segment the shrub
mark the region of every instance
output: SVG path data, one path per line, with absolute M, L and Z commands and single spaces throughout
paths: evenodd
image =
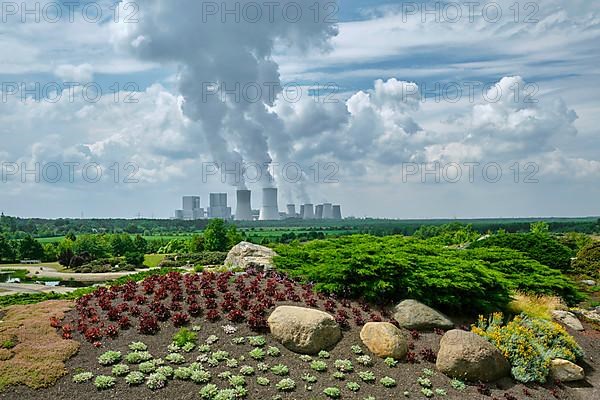
M 359 355 L 363 354 L 363 351 L 361 347 L 357 345 L 353 345 L 352 347 L 351 345 L 351 351 L 355 354 Z
M 356 392 L 360 390 L 360 384 L 359 384 L 356 382 L 348 382 L 346 385 L 347 389 L 353 392 Z
M 163 374 L 156 372 L 151 374 L 150 374 L 147 380 L 146 381 L 146 385 L 149 389 L 153 390 L 157 390 L 162 388 L 166 386 L 167 378 Z
M 165 376 L 165 377 L 169 379 L 173 377 L 174 375 L 174 371 L 173 367 L 169 366 L 161 366 L 157 368 L 156 372 L 161 374 Z
M 370 371 L 363 371 L 358 373 L 360 379 L 366 382 L 370 383 L 375 381 L 375 375 Z
M 265 372 L 269 370 L 270 366 L 267 364 L 262 362 L 258 362 L 256 367 L 258 371 Z
M 173 337 L 173 341 L 177 346 L 182 347 L 189 343 L 196 344 L 198 338 L 198 334 L 186 328 L 181 328 Z
M 334 362 L 334 364 L 335 368 L 342 372 L 352 372 L 354 368 L 351 361 L 346 359 L 339 359 Z
M 129 353 L 125 356 L 125 360 L 127 363 L 134 364 L 138 364 L 142 362 L 151 360 L 152 359 L 152 355 L 147 351 L 136 351 Z
M 190 377 L 191 380 L 196 383 L 208 383 L 211 379 L 212 377 L 210 372 L 205 370 L 199 369 L 197 370 L 192 370 Z
M 285 378 L 281 380 L 276 384 L 276 387 L 279 391 L 290 392 L 295 390 L 296 386 L 296 385 L 295 381 L 289 378 Z
M 174 372 L 174 377 L 175 379 L 184 380 L 189 380 L 192 374 L 192 369 L 188 367 L 178 367 Z
M 425 397 L 430 398 L 434 396 L 434 392 L 429 388 L 423 388 L 422 387 L 421 392 Z
M 344 376 L 346 375 L 342 372 L 337 371 L 332 374 L 332 378 L 339 380 L 344 380 L 346 376 Z
M 99 364 L 106 366 L 115 364 L 116 363 L 120 361 L 122 356 L 120 351 L 107 351 L 99 356 L 98 359 Z
M 284 376 L 289 374 L 289 369 L 286 365 L 280 364 L 279 364 L 272 366 L 270 369 L 271 373 L 276 374 L 274 375 Z
M 128 346 L 131 351 L 146 351 L 147 349 L 147 345 L 142 342 L 138 341 L 139 342 L 133 342 L 128 345 L 130 346 Z
M 391 357 L 388 357 L 384 359 L 384 363 L 389 367 L 391 368 L 395 367 L 398 363 L 398 361 Z
M 240 368 L 240 374 L 245 375 L 253 375 L 254 373 L 254 368 L 253 368 L 250 366 L 245 365 Z
M 268 386 L 270 385 L 270 381 L 268 378 L 264 377 L 257 377 L 256 379 L 256 383 L 261 386 Z
M 308 383 L 313 383 L 317 382 L 317 377 L 313 375 L 309 374 L 305 374 L 302 376 L 302 380 Z
M 128 374 L 130 369 L 128 368 L 130 367 L 124 364 L 118 364 L 114 366 L 113 367 L 111 373 L 115 376 L 124 376 Z
M 148 361 L 140 363 L 138 367 L 139 371 L 145 374 L 149 374 L 155 371 L 157 367 L 156 361 L 152 360 L 153 361 Z
M 265 356 L 265 351 L 260 348 L 257 347 L 250 351 L 249 354 L 250 357 L 256 360 L 263 360 Z
M 330 357 L 330 353 L 324 350 L 322 350 L 318 352 L 318 357 L 324 359 L 329 359 Z
M 337 399 L 341 397 L 341 392 L 339 388 L 335 387 L 328 387 L 323 390 L 323 394 L 330 398 L 335 399 Z
M 461 391 L 465 390 L 466 388 L 466 387 L 465 383 L 455 378 L 450 381 L 450 383 L 451 387 L 456 390 Z
M 188 353 L 194 350 L 196 346 L 194 343 L 188 342 L 181 348 L 181 350 L 187 353 Z
M 208 384 L 201 389 L 199 393 L 201 398 L 207 400 L 211 400 L 215 398 L 219 391 L 218 387 L 216 385 L 212 384 Z
M 220 350 L 212 353 L 212 358 L 213 358 L 219 361 L 223 361 L 227 360 L 229 356 L 229 352 L 221 350 Z
M 387 376 L 385 377 L 380 379 L 380 382 L 384 387 L 389 388 L 397 386 L 396 385 L 396 381 L 392 378 Z
M 239 364 L 239 362 L 234 358 L 226 360 L 226 366 L 229 368 L 237 368 Z
M 233 375 L 229 377 L 228 381 L 231 386 L 235 387 L 240 386 L 244 386 L 246 385 L 246 381 L 244 376 L 240 375 Z
M 80 372 L 82 373 L 75 374 L 72 379 L 74 383 L 83 383 L 89 381 L 93 378 L 93 374 L 90 372 Z
M 251 346 L 256 347 L 262 347 L 266 345 L 266 339 L 262 336 L 250 336 L 252 337 L 247 337 L 248 344 Z
M 311 369 L 312 369 L 318 372 L 323 372 L 327 370 L 327 365 L 324 361 L 318 360 L 314 360 L 316 361 L 312 361 L 310 365 Z
M 306 362 L 311 362 L 313 360 L 312 356 L 308 355 L 300 355 L 299 358 L 301 361 Z
M 511 372 L 514 378 L 521 382 L 546 382 L 549 371 L 549 366 L 552 359 L 559 358 L 575 362 L 583 357 L 583 351 L 575 341 L 562 326 L 554 322 L 541 319 L 534 319 L 521 314 L 504 326 L 502 313 L 495 313 L 487 319 L 480 315 L 477 326 L 472 327 L 473 332 L 485 338 L 496 346 L 510 362 L 512 367 Z
M 525 254 L 530 258 L 537 261 L 542 264 L 558 270 L 566 271 L 570 270 L 571 259 L 574 255 L 571 249 L 561 244 L 551 236 L 547 234 L 530 232 L 528 233 L 499 233 L 482 240 L 474 242 L 470 245 L 470 248 L 488 247 L 498 247 L 511 249 L 519 251 Z
M 577 254 L 576 259 L 572 263 L 572 267 L 575 273 L 581 274 L 596 279 L 600 278 L 600 241 L 593 241 L 582 247 Z
M 132 371 L 125 377 L 125 381 L 128 385 L 133 386 L 142 384 L 144 382 L 145 378 L 144 374 L 138 371 Z
M 95 378 L 94 384 L 95 386 L 98 390 L 105 390 L 111 388 L 115 385 L 116 381 L 115 377 L 110 376 L 100 375 Z
M 432 384 L 429 378 L 419 377 L 417 378 L 417 382 L 421 387 L 430 388 L 432 387 Z
M 281 352 L 279 348 L 273 346 L 269 346 L 267 349 L 266 354 L 272 357 L 277 357 L 281 355 Z
M 176 364 L 181 364 L 185 362 L 185 357 L 182 355 L 178 353 L 169 353 L 165 358 L 165 360 L 171 363 Z
M 352 235 L 344 237 L 278 246 L 275 249 L 279 255 L 273 259 L 279 270 L 307 282 L 316 282 L 315 290 L 364 299 L 375 302 L 397 300 L 410 297 L 415 298 L 435 307 L 459 311 L 499 309 L 508 303 L 510 290 L 504 276 L 475 260 L 465 260 L 459 250 L 445 248 L 440 245 L 429 244 L 419 239 L 396 236 L 376 237 L 365 235 Z
M 356 360 L 359 364 L 366 366 L 368 366 L 372 365 L 372 360 L 370 356 L 366 355 L 364 355 L 357 357 Z

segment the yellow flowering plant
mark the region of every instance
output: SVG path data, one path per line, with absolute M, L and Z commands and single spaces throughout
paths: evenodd
M 562 326 L 554 322 L 542 319 L 531 318 L 523 314 L 517 316 L 505 325 L 503 313 L 494 313 L 488 319 L 480 315 L 476 325 L 472 325 L 472 332 L 484 337 L 498 348 L 510 362 L 512 367 L 511 372 L 513 377 L 520 382 L 533 382 L 546 383 L 551 359 L 560 358 L 575 362 L 583 357 L 583 351 L 573 338 L 566 331 Z

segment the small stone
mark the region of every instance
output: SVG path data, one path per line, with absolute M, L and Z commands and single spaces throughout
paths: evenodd
M 401 302 L 393 308 L 392 313 L 394 318 L 402 328 L 409 329 L 425 330 L 437 328 L 444 329 L 450 329 L 454 327 L 454 325 L 450 319 L 443 314 L 415 300 L 408 299 Z
M 577 381 L 585 379 L 585 374 L 583 368 L 567 360 L 561 359 L 552 359 L 550 367 L 550 375 L 554 380 L 558 380 L 562 382 L 566 382 Z
M 364 325 L 360 333 L 361 340 L 370 351 L 377 356 L 383 358 L 391 357 L 395 359 L 400 359 L 404 357 L 408 350 L 407 340 L 400 329 L 393 325 L 387 322 L 370 322 Z
M 577 331 L 583 331 L 584 327 L 576 316 L 572 313 L 568 311 L 558 310 L 554 310 L 552 313 L 553 318 L 559 322 L 565 325 L 571 329 Z

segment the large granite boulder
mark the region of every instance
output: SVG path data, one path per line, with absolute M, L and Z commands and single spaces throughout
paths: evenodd
M 255 268 L 259 270 L 269 270 L 273 268 L 273 257 L 277 255 L 273 250 L 267 247 L 243 241 L 234 246 L 229 252 L 224 263 L 227 268 L 232 269 L 240 269 L 245 270 L 249 268 Z
M 567 360 L 561 359 L 552 359 L 550 366 L 550 375 L 554 380 L 558 380 L 562 382 L 568 382 L 582 380 L 585 378 L 585 374 L 583 368 Z
M 487 382 L 494 381 L 509 375 L 510 371 L 510 364 L 496 347 L 482 337 L 473 333 L 460 330 L 450 330 L 442 337 L 436 363 L 438 370 L 450 377 L 476 382 L 477 381 Z
M 314 309 L 292 306 L 278 306 L 268 318 L 268 324 L 271 334 L 287 348 L 294 352 L 304 354 L 315 354 L 322 350 L 327 350 L 333 348 L 342 337 L 341 329 L 335 320 L 330 314 Z
M 424 330 L 436 328 L 445 329 L 450 329 L 454 327 L 454 325 L 450 319 L 443 314 L 415 300 L 404 300 L 394 307 L 392 311 L 393 318 L 398 322 L 400 326 L 406 329 L 411 329 Z
M 572 313 L 568 311 L 558 310 L 554 310 L 552 313 L 552 317 L 557 321 L 576 331 L 583 331 L 584 327 L 576 316 Z
M 360 337 L 365 346 L 374 354 L 379 357 L 384 358 L 391 357 L 395 359 L 400 359 L 404 357 L 408 350 L 407 340 L 402 331 L 392 324 L 385 322 L 370 322 L 364 325 L 360 333 Z

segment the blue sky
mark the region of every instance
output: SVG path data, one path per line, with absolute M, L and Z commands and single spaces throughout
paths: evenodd
M 242 165 L 270 163 L 280 195 L 280 204 L 329 201 L 342 204 L 344 215 L 401 218 L 551 216 L 599 215 L 600 200 L 600 117 L 597 90 L 600 79 L 600 13 L 594 2 L 557 0 L 518 3 L 519 15 L 515 15 L 514 1 L 480 2 L 469 21 L 469 9 L 461 3 L 433 2 L 339 1 L 333 20 L 311 18 L 311 9 L 303 9 L 305 18 L 293 23 L 278 13 L 273 21 L 223 21 L 211 15 L 202 21 L 202 2 L 154 0 L 116 4 L 120 18 L 114 22 L 115 1 L 82 2 L 71 23 L 64 15 L 56 24 L 45 20 L 21 22 L 21 9 L 0 23 L 0 75 L 2 83 L 0 209 L 9 215 L 51 217 L 171 217 L 182 195 L 199 194 L 205 207 L 209 191 L 225 191 L 233 195 L 240 182 L 202 174 L 207 164 Z M 263 89 L 256 101 L 202 93 L 211 81 L 228 88 L 298 84 L 303 94 L 297 101 L 280 92 L 273 100 Z M 80 85 L 69 95 L 64 82 L 79 82 L 89 88 L 102 88 L 102 97 L 92 102 Z M 58 101 L 53 91 L 35 90 L 38 100 L 23 99 L 21 86 L 34 87 L 51 88 L 57 85 L 63 91 Z M 104 10 L 101 22 L 86 21 L 80 13 L 87 2 Z M 245 185 L 253 190 L 253 207 L 260 207 L 260 188 L 272 182 L 248 180 Z M 97 183 L 79 169 L 90 164 L 104 173 Z M 300 181 L 289 177 L 289 165 L 305 171 Z M 51 180 L 53 162 L 61 165 L 62 179 Z M 456 9 L 464 15 L 454 22 L 441 20 Z M 78 163 L 71 183 L 65 163 Z M 499 168 L 503 176 L 496 182 L 489 174 Z M 331 11 L 331 2 L 321 0 L 321 10 Z M 436 7 L 449 13 L 420 14 Z M 41 172 L 27 174 L 21 170 L 38 166 Z M 502 9 L 503 17 L 494 22 L 495 9 Z M 124 17 L 131 14 L 138 20 L 125 24 Z M 462 174 L 459 180 L 451 176 L 458 166 Z M 133 171 L 134 182 L 122 182 Z M 284 0 L 277 4 L 282 7 L 295 2 Z M 323 181 L 334 170 L 334 180 Z M 318 164 L 319 180 L 313 175 Z

